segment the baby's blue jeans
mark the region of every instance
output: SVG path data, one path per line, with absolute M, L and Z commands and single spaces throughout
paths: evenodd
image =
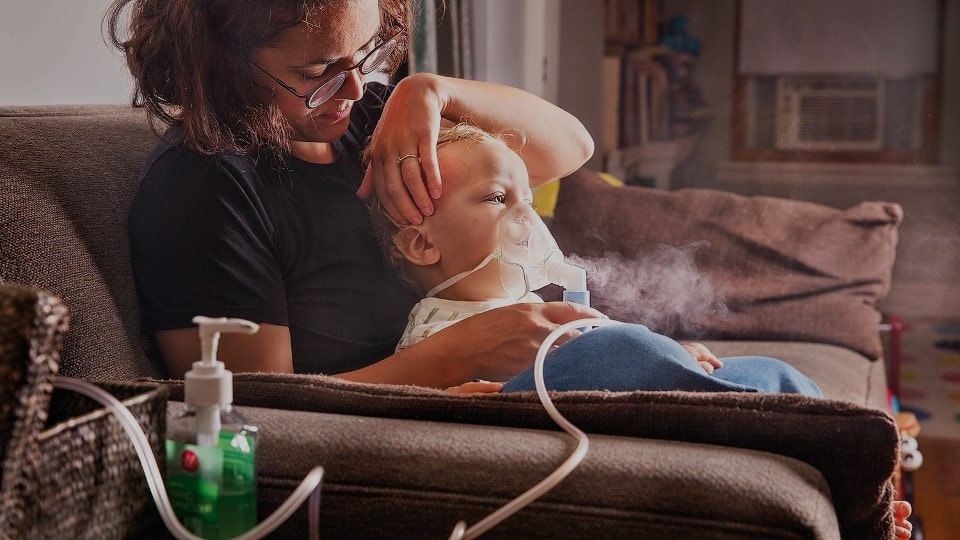
M 791 393 L 822 397 L 822 393 L 814 382 L 791 366 L 777 359 L 759 356 L 745 356 L 721 358 L 724 366 L 709 374 L 701 367 L 689 352 L 673 339 L 652 332 L 644 326 L 633 324 L 624 324 L 600 327 L 586 332 L 548 353 L 544 363 L 544 379 L 549 390 L 663 391 L 668 390 L 707 391 L 740 391 L 774 393 Z M 502 392 L 535 391 L 533 367 L 505 382 Z

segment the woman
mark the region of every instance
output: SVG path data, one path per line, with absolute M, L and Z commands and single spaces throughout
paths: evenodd
M 253 336 L 223 335 L 219 354 L 232 371 L 321 372 L 359 381 L 450 387 L 475 379 L 505 380 L 530 366 L 540 342 L 558 325 L 581 318 L 602 316 L 595 310 L 565 303 L 517 304 L 478 314 L 403 351 L 390 354 L 418 297 L 401 285 L 383 259 L 369 229 L 369 215 L 361 198 L 375 194 L 394 219 L 418 224 L 443 189 L 437 166 L 436 141 L 441 123 L 465 119 L 487 131 L 515 130 L 526 135 L 520 153 L 534 186 L 576 170 L 592 155 L 593 142 L 578 120 L 553 105 L 513 88 L 423 74 L 407 77 L 394 88 L 365 83 L 365 76 L 378 67 L 396 66 L 408 37 L 406 0 L 247 0 L 239 6 L 236 0 L 115 0 L 107 16 L 112 39 L 125 54 L 135 82 L 134 104 L 146 107 L 152 118 L 172 128 L 146 162 L 130 218 L 132 261 L 146 329 L 151 332 L 170 375 L 179 378 L 201 354 L 193 315 L 248 317 L 262 324 Z M 897 502 L 898 538 L 909 538 L 909 505 Z M 360 149 L 371 134 L 369 169 L 359 168 Z M 129 8 L 129 33 L 119 27 Z
M 195 315 L 243 317 L 261 323 L 254 336 L 223 335 L 219 354 L 233 371 L 320 372 L 358 381 L 452 387 L 474 379 L 504 380 L 532 365 L 537 345 L 559 324 L 600 314 L 588 308 L 560 303 L 513 306 L 483 314 L 404 351 L 391 354 L 417 296 L 402 286 L 380 256 L 362 199 L 375 193 L 393 218 L 414 224 L 430 213 L 442 189 L 436 158 L 436 140 L 441 124 L 466 119 L 486 130 L 514 129 L 525 134 L 520 151 L 534 186 L 574 171 L 592 155 L 593 141 L 577 119 L 544 100 L 509 87 L 424 74 L 408 76 L 393 88 L 365 80 L 374 69 L 396 66 L 407 43 L 407 6 L 403 0 L 260 0 L 237 7 L 235 0 L 116 0 L 107 16 L 113 41 L 124 51 L 135 82 L 134 104 L 145 106 L 154 119 L 172 127 L 146 162 L 130 218 L 132 258 L 145 327 L 153 336 L 169 375 L 180 378 L 199 356 L 199 342 L 191 318 Z M 370 136 L 370 167 L 361 170 L 359 152 Z M 119 27 L 129 8 L 129 32 Z

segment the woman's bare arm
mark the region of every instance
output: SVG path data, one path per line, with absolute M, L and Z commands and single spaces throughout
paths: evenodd
M 381 361 L 356 371 L 340 374 L 342 378 L 362 382 L 410 384 L 440 388 L 449 388 L 472 380 L 505 381 L 533 365 L 536 353 L 546 336 L 559 325 L 578 319 L 604 317 L 600 312 L 585 306 L 562 301 L 540 304 L 520 304 L 492 310 L 472 316 L 440 331 L 424 340 Z M 579 333 L 573 330 L 556 341 L 558 345 Z
M 359 382 L 418 385 L 447 389 L 474 380 L 504 381 L 532 365 L 537 350 L 545 337 L 558 325 L 581 318 L 603 317 L 597 310 L 576 304 L 555 302 L 543 304 L 521 304 L 493 310 L 473 316 L 437 333 L 416 345 L 361 369 L 336 376 Z M 261 323 L 259 332 L 252 335 L 222 334 L 219 342 L 218 357 L 233 372 L 259 372 L 292 373 L 293 367 L 290 335 L 287 327 Z M 200 360 L 200 344 L 196 327 L 156 332 L 156 337 L 170 377 L 181 379 L 194 362 Z M 558 344 L 574 336 L 573 332 L 559 339 Z
M 418 73 L 406 78 L 398 84 L 389 100 L 371 141 L 369 167 L 357 195 L 365 198 L 375 193 L 389 215 L 401 222 L 419 223 L 421 216 L 433 214 L 433 201 L 442 194 L 442 184 L 437 163 L 436 144 L 441 123 L 466 121 L 492 133 L 516 133 L 516 137 L 506 139 L 524 160 L 533 187 L 573 172 L 585 163 L 595 150 L 593 140 L 580 121 L 562 109 L 532 94 L 508 86 Z M 415 153 L 421 159 L 397 162 L 397 157 Z
M 219 341 L 217 358 L 232 372 L 266 372 L 293 373 L 292 350 L 289 329 L 284 326 L 261 324 L 258 332 L 252 335 L 232 334 L 222 334 Z M 201 357 L 199 333 L 197 327 L 159 331 L 155 335 L 164 363 L 171 378 L 182 379 L 187 370 L 191 368 L 193 362 L 199 361 Z

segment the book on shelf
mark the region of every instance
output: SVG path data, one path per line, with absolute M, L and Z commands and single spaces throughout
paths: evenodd
M 619 119 L 621 115 L 621 57 L 617 55 L 605 55 L 602 61 L 602 82 L 603 128 L 601 144 L 602 152 L 606 154 L 619 148 L 620 140 L 620 132 Z
M 669 138 L 670 134 L 670 110 L 668 74 L 662 65 L 655 60 L 647 48 L 623 54 L 621 61 L 619 108 L 619 147 L 631 146 Z

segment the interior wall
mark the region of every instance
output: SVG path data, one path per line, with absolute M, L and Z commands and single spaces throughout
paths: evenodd
M 942 165 L 949 166 L 960 172 L 960 0 L 944 0 L 944 20 L 942 28 L 943 35 L 942 58 L 941 122 L 940 151 L 940 161 Z
M 602 2 L 585 2 L 581 0 L 563 0 L 561 4 L 560 33 L 559 48 L 556 55 L 559 82 L 558 87 L 557 104 L 581 120 L 599 146 L 603 131 L 601 78 L 602 65 L 599 61 L 603 54 L 603 44 L 605 10 Z M 599 170 L 602 166 L 602 156 L 598 150 L 586 166 Z
M 937 71 L 937 33 L 929 30 L 937 25 L 939 14 L 939 0 L 844 0 L 840 2 L 833 0 L 741 0 L 741 17 L 739 63 L 742 72 L 753 74 L 850 74 L 854 73 L 879 74 L 889 77 L 932 74 Z
M 702 51 L 696 66 L 696 79 L 700 84 L 711 111 L 711 117 L 699 134 L 697 146 L 690 159 L 675 171 L 670 185 L 677 187 L 717 187 L 716 164 L 730 159 L 732 148 L 732 109 L 734 93 L 734 76 L 736 45 L 736 18 L 737 0 L 716 0 L 709 2 L 694 0 L 664 0 L 665 17 L 680 14 L 688 16 L 690 33 L 702 40 Z M 960 0 L 943 0 L 941 60 L 941 86 L 940 95 L 941 119 L 939 133 L 939 164 L 960 172 L 960 105 Z
M 119 52 L 106 44 L 101 32 L 101 21 L 111 0 L 1 0 L 0 5 L 0 70 L 4 75 L 0 80 L 0 105 L 89 104 L 129 103 L 132 90 L 132 82 Z

